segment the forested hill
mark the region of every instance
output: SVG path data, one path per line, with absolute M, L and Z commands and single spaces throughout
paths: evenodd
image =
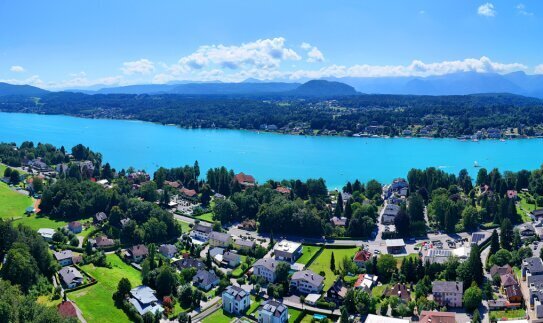
M 147 95 L 123 94 L 99 94 L 91 95 L 67 92 L 46 92 L 38 95 L 0 96 L 0 111 L 51 114 L 62 114 L 96 118 L 135 119 L 190 127 L 244 129 L 262 129 L 301 134 L 350 134 L 367 131 L 379 135 L 401 135 L 406 129 L 414 133 L 426 128 L 428 135 L 436 137 L 453 137 L 472 134 L 482 129 L 497 128 L 504 133 L 508 127 L 518 129 L 520 135 L 534 136 L 543 130 L 543 100 L 508 94 L 488 94 L 457 96 L 370 95 L 341 95 L 328 97 L 265 95 L 257 96 L 227 95 L 179 95 L 169 94 Z M 340 87 L 340 91 L 345 91 L 346 87 Z

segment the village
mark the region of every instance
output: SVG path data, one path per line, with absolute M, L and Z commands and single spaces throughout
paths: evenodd
M 43 188 L 35 189 L 39 180 L 50 185 L 75 168 L 107 192 L 120 184 L 114 175 L 112 179 L 94 179 L 95 167 L 92 161 L 72 161 L 50 166 L 39 159 L 25 161 L 22 167 L 12 169 L 2 164 L 2 189 L 24 197 L 33 203 L 19 211 L 26 214 L 13 220 L 31 226 L 50 246 L 50 251 L 58 265 L 53 281 L 56 296 L 45 302 L 57 307 L 62 316 L 78 318 L 82 322 L 99 320 L 107 314 L 105 307 L 122 316 L 126 314 L 131 321 L 150 318 L 161 321 L 202 322 L 312 322 L 316 321 L 361 322 L 460 322 L 543 321 L 543 265 L 539 241 L 543 235 L 543 210 L 529 200 L 529 189 L 507 190 L 506 196 L 515 206 L 524 221 L 511 228 L 512 240 L 519 240 L 520 251 L 508 250 L 502 234 L 503 226 L 480 225 L 474 230 L 451 233 L 436 229 L 428 213 L 431 204 L 424 206 L 425 232 L 400 237 L 399 218 L 410 207 L 413 185 L 402 177 L 382 186 L 379 193 L 378 220 L 369 239 L 330 236 L 314 237 L 303 235 L 264 233 L 257 230 L 258 222 L 251 220 L 221 224 L 217 219 L 215 206 L 230 198 L 218 192 L 211 192 L 207 206 L 203 206 L 203 194 L 179 181 L 163 180 L 156 194 L 161 197 L 165 191 L 177 193 L 164 202 L 156 201 L 156 205 L 170 213 L 182 228 L 181 233 L 164 243 L 146 242 L 127 244 L 112 236 L 109 222 L 118 221 L 121 232 L 137 221 L 128 217 L 113 219 L 114 215 L 101 211 L 89 218 L 64 222 L 39 216 Z M 334 228 L 346 228 L 351 220 L 345 216 L 345 209 L 356 193 L 345 190 L 327 192 L 333 216 L 328 220 Z M 141 170 L 126 174 L 133 191 L 157 180 Z M 232 179 L 242 192 L 253 190 L 261 185 L 250 175 L 238 172 Z M 482 277 L 470 276 L 470 287 L 458 273 L 463 265 L 476 271 L 480 268 Z M 292 196 L 292 188 L 277 184 L 272 192 L 280 196 Z M 494 194 L 488 185 L 473 188 L 481 197 Z M 113 300 L 121 291 L 121 281 L 126 281 L 129 289 L 122 291 L 119 307 Z

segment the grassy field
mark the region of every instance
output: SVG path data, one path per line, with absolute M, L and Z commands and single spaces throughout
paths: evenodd
M 289 322 L 295 322 L 298 318 L 299 317 L 303 314 L 303 312 L 297 309 L 291 308 L 288 309 L 289 317 Z
M 310 261 L 313 256 L 322 249 L 322 247 L 314 246 L 303 246 L 302 251 L 302 256 L 296 261 L 297 263 L 306 264 Z
M 2 206 L 0 209 L 0 218 L 5 219 L 22 217 L 27 207 L 32 206 L 33 204 L 33 199 L 29 197 L 19 193 L 15 192 L 8 187 L 5 183 L 0 183 L 0 205 Z
M 357 246 L 352 248 L 336 248 L 334 249 L 330 248 L 326 248 L 319 256 L 308 268 L 318 274 L 322 271 L 325 273 L 324 289 L 326 292 L 334 282 L 337 276 L 330 270 L 331 256 L 333 251 L 334 255 L 336 269 L 339 268 L 340 261 L 346 256 L 352 258 L 358 250 Z
M 212 222 L 214 221 L 213 218 L 213 213 L 211 212 L 207 212 L 209 213 L 205 213 L 194 217 L 199 219 L 201 219 L 200 220 Z
M 515 310 L 491 311 L 490 313 L 490 317 L 499 320 L 503 318 L 508 319 L 524 318 L 526 315 L 526 311 L 523 309 L 517 309 Z
M 133 288 L 141 284 L 140 274 L 137 270 L 126 264 L 115 254 L 110 254 L 106 256 L 112 268 L 95 267 L 94 265 L 85 265 L 81 268 L 96 279 L 98 283 L 87 288 L 68 293 L 68 298 L 76 302 L 76 303 L 82 311 L 85 318 L 88 322 L 130 322 L 128 318 L 123 311 L 115 307 L 112 297 L 117 288 L 118 282 L 124 277 L 129 279 Z
M 55 229 L 66 226 L 68 222 L 62 220 L 52 219 L 46 216 L 38 215 L 34 214 L 30 216 L 25 216 L 14 221 L 14 224 L 17 225 L 20 223 L 29 227 L 37 231 L 39 228 L 50 228 Z
M 372 290 L 372 295 L 376 297 L 381 297 L 383 294 L 385 290 L 388 286 L 388 284 L 383 284 L 385 285 L 381 285 L 375 286 Z
M 517 206 L 517 213 L 520 215 L 523 222 L 530 222 L 531 220 L 530 216 L 526 213 L 526 211 L 530 212 L 536 209 L 536 205 L 533 203 L 528 203 L 527 199 L 525 198 L 529 197 L 525 194 L 519 194 L 519 196 L 520 200 L 518 205 Z
M 190 230 L 189 223 L 188 223 L 184 221 L 178 220 L 178 221 L 180 224 L 182 229 L 182 233 L 188 233 Z
M 211 315 L 207 317 L 202 320 L 203 323 L 228 323 L 236 317 L 225 312 L 221 309 L 219 309 Z

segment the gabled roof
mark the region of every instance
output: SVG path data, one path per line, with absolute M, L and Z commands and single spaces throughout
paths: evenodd
M 398 283 L 391 287 L 390 286 L 386 288 L 383 294 L 388 297 L 395 296 L 396 296 L 405 301 L 409 301 L 411 297 L 411 293 L 409 287 L 405 284 L 400 284 Z
M 227 242 L 230 240 L 231 236 L 230 234 L 220 232 L 212 231 L 209 236 L 210 239 L 217 240 L 223 242 Z
M 197 192 L 196 191 L 191 189 L 182 188 L 181 187 L 180 192 L 186 196 L 191 197 L 197 196 Z
M 63 282 L 67 285 L 71 284 L 74 280 L 79 279 L 83 279 L 83 277 L 81 273 L 74 267 L 70 266 L 61 269 L 58 273 Z
M 132 256 L 132 257 L 136 257 L 148 255 L 148 249 L 145 245 L 141 244 L 133 246 L 129 249 L 129 250 Z
M 324 277 L 313 272 L 314 271 L 308 270 L 304 270 L 302 271 L 298 271 L 293 274 L 291 279 L 294 280 L 303 280 L 315 286 L 320 286 L 323 282 L 324 281 Z
M 201 261 L 197 259 L 191 258 L 186 258 L 175 261 L 173 264 L 180 270 L 188 268 L 204 269 L 205 267 L 204 263 Z
M 223 260 L 228 261 L 228 262 L 232 261 L 236 262 L 236 261 L 240 260 L 240 256 L 238 254 L 231 252 L 228 251 L 223 254 Z
M 130 293 L 134 299 L 138 300 L 139 302 L 143 304 L 147 304 L 158 301 L 154 293 L 154 290 L 149 287 L 144 285 L 140 285 L 140 286 L 133 288 L 130 292 Z
M 174 245 L 168 244 L 164 244 L 160 246 L 159 251 L 160 253 L 165 254 L 173 254 L 177 253 L 177 247 Z
M 248 293 L 244 290 L 241 288 L 237 286 L 229 285 L 227 288 L 223 293 L 223 294 L 227 294 L 232 296 L 235 300 L 240 300 L 244 298 L 245 297 L 249 296 L 249 293 Z
M 263 258 L 256 261 L 253 266 L 260 266 L 264 267 L 269 270 L 273 272 L 275 272 L 275 271 L 279 262 L 272 258 Z
M 520 289 L 520 287 L 518 283 L 515 283 L 515 284 L 505 287 L 505 293 L 508 299 L 510 299 L 514 297 L 522 297 L 522 293 Z
M 66 259 L 71 259 L 73 256 L 73 252 L 70 250 L 64 250 L 62 251 L 56 252 L 55 251 L 54 256 L 57 261 L 60 261 Z
M 208 225 L 205 225 L 201 223 L 197 223 L 193 228 L 194 231 L 197 231 L 205 233 L 210 233 L 212 231 L 212 227 Z
M 213 272 L 212 271 L 204 270 L 199 270 L 193 278 L 193 282 L 202 286 L 206 286 L 214 283 L 219 280 L 218 276 Z
M 280 302 L 273 300 L 268 300 L 263 303 L 263 304 L 260 310 L 261 311 L 265 311 L 270 313 L 275 317 L 280 317 L 284 312 L 288 310 L 287 307 Z
M 489 272 L 491 276 L 493 276 L 497 274 L 501 276 L 502 275 L 507 274 L 511 274 L 512 272 L 512 267 L 509 265 L 507 264 L 504 266 L 493 265 L 490 269 Z
M 434 281 L 432 284 L 432 292 L 434 293 L 438 292 L 451 293 L 463 293 L 463 283 L 461 282 L 449 281 Z
M 253 176 L 244 174 L 243 172 L 239 173 L 240 174 L 235 175 L 235 180 L 240 183 L 244 183 L 255 184 L 256 181 L 255 180 Z
M 356 262 L 364 262 L 369 260 L 370 258 L 371 260 L 372 255 L 369 251 L 363 250 L 359 250 L 355 255 L 353 259 Z
M 501 286 L 504 287 L 505 287 L 517 284 L 517 282 L 515 278 L 512 274 L 504 274 L 503 276 L 502 274 L 500 278 L 501 282 Z
M 420 317 L 419 323 L 455 323 L 455 313 L 453 312 L 449 312 L 427 311 L 422 311 Z

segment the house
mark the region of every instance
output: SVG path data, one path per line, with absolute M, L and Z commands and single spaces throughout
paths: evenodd
M 385 239 L 386 246 L 388 253 L 392 254 L 396 254 L 401 253 L 405 251 L 405 243 L 403 239 L 387 239 L 386 241 Z
M 108 219 L 107 215 L 103 212 L 99 212 L 97 213 L 96 213 L 93 219 L 93 222 L 96 224 L 103 224 Z
M 209 234 L 209 238 L 208 241 L 210 246 L 213 247 L 221 247 L 225 248 L 231 245 L 232 243 L 232 239 L 231 234 L 213 231 Z
M 48 172 L 52 171 L 52 168 L 48 166 L 45 162 L 42 161 L 41 157 L 36 158 L 38 159 L 34 159 L 27 162 L 27 166 L 34 170 L 38 172 Z
M 209 225 L 205 225 L 201 223 L 197 223 L 199 224 L 195 224 L 190 233 L 190 237 L 204 242 L 208 242 L 209 236 L 213 228 Z
M 65 250 L 58 252 L 54 252 L 54 256 L 56 260 L 62 267 L 70 265 L 74 264 L 73 263 L 72 258 L 73 260 L 73 252 L 70 250 Z
M 169 181 L 165 180 L 164 183 L 164 185 L 166 185 L 176 189 L 178 189 L 183 186 L 182 185 L 179 181 Z
M 96 247 L 99 248 L 103 248 L 110 247 L 115 245 L 115 241 L 114 240 L 109 238 L 106 236 L 100 235 L 94 239 L 90 239 L 89 238 L 88 243 L 91 243 L 91 245 Z
M 143 315 L 149 312 L 154 314 L 155 313 L 162 313 L 164 309 L 163 308 L 155 295 L 155 291 L 147 286 L 141 285 L 130 290 L 130 296 L 129 301 L 135 308 L 140 315 Z
M 256 181 L 254 177 L 250 175 L 247 175 L 242 172 L 236 175 L 235 174 L 234 180 L 244 187 L 251 187 L 256 185 Z
M 519 285 L 515 280 L 515 283 L 511 285 L 504 288 L 504 292 L 510 304 L 511 303 L 517 304 L 522 302 L 523 296 Z
M 240 263 L 241 262 L 241 258 L 238 254 L 233 252 L 228 251 L 222 254 L 222 262 L 220 263 L 228 267 L 233 268 L 237 267 Z
M 183 188 L 180 189 L 180 193 L 183 198 L 190 200 L 195 200 L 198 198 L 198 194 L 195 190 L 189 189 L 183 187 Z
M 197 270 L 201 270 L 206 268 L 204 263 L 200 260 L 192 258 L 185 258 L 174 261 L 172 264 L 173 265 L 180 271 L 187 268 L 194 268 Z
M 346 286 L 344 284 L 342 279 L 340 278 L 339 277 L 329 289 L 327 292 L 326 297 L 328 301 L 336 303 L 338 306 L 342 304 L 346 294 L 348 290 Z
M 244 239 L 242 239 L 239 238 L 234 240 L 234 248 L 238 250 L 242 250 L 247 252 L 251 250 L 255 247 L 256 243 L 252 240 Z
M 285 240 L 282 240 L 274 246 L 274 255 L 276 260 L 285 261 L 291 263 L 295 262 L 302 254 L 302 247 L 301 243 L 293 242 Z
M 543 275 L 530 276 L 529 278 L 531 282 L 528 285 L 528 294 L 526 300 L 526 307 L 530 309 L 534 310 L 535 314 L 536 314 L 536 318 L 540 319 L 543 318 Z
M 220 280 L 218 276 L 212 271 L 206 270 L 198 270 L 196 274 L 193 278 L 193 285 L 203 290 L 208 291 L 219 284 Z
M 288 308 L 280 302 L 275 300 L 266 300 L 262 305 L 258 311 L 258 323 L 284 323 L 288 322 Z
M 387 287 L 383 293 L 384 296 L 387 297 L 397 296 L 399 299 L 405 303 L 408 303 L 411 299 L 411 292 L 409 287 L 405 284 L 401 283 L 397 283 L 391 287 Z
M 324 277 L 317 274 L 310 270 L 299 271 L 294 273 L 291 278 L 290 286 L 300 292 L 305 294 L 314 293 L 321 293 L 324 286 L 323 281 L 324 283 Z
M 340 226 L 345 227 L 347 223 L 347 218 L 345 217 L 341 217 L 339 218 L 334 216 L 334 217 L 331 218 L 331 223 L 335 226 Z
M 537 209 L 531 212 L 531 216 L 534 221 L 537 221 L 543 218 L 543 208 L 539 209 Z
M 494 265 L 490 268 L 489 273 L 491 277 L 495 277 L 493 276 L 497 275 L 501 276 L 507 274 L 512 274 L 513 271 L 511 266 L 507 264 L 504 266 L 502 266 Z
M 222 294 L 223 310 L 229 313 L 238 315 L 245 312 L 249 308 L 250 304 L 250 294 L 241 288 L 233 285 L 227 287 L 227 288 Z
M 274 190 L 277 192 L 284 195 L 290 195 L 291 191 L 289 188 L 282 186 L 276 186 L 278 187 Z
M 320 294 L 311 293 L 311 294 L 306 294 L 304 302 L 309 305 L 314 306 L 322 297 L 322 295 Z
M 128 218 L 124 218 L 120 220 L 121 226 L 123 228 L 127 226 L 132 220 Z
M 543 274 L 543 261 L 538 257 L 530 257 L 532 258 L 527 258 L 522 261 L 521 270 L 521 276 L 523 281 L 527 281 L 528 284 L 531 284 L 532 277 L 535 276 L 542 276 Z
M 265 278 L 269 282 L 273 283 L 276 278 L 276 272 L 278 261 L 272 258 L 261 258 L 254 263 L 253 268 L 253 275 Z
M 506 289 L 504 288 L 511 286 L 518 284 L 517 280 L 516 279 L 513 274 L 505 274 L 500 276 L 500 285 L 502 289 Z
M 536 232 L 535 228 L 534 227 L 531 223 L 525 223 L 521 225 L 520 225 L 518 229 L 522 239 L 524 240 L 525 239 L 530 238 L 535 236 Z
M 401 209 L 400 206 L 393 204 L 387 204 L 382 213 L 382 217 L 381 220 L 382 224 L 388 225 L 393 224 L 396 217 L 399 213 Z
M 41 228 L 37 231 L 39 235 L 47 241 L 52 241 L 52 238 L 55 232 L 55 230 L 50 228 Z
M 60 315 L 64 318 L 77 318 L 78 316 L 78 311 L 74 303 L 70 301 L 63 301 L 57 306 L 57 310 Z
M 71 232 L 75 234 L 83 232 L 82 231 L 82 224 L 78 221 L 73 221 L 69 223 L 68 224 L 68 228 Z
M 372 255 L 369 251 L 365 250 L 359 250 L 355 255 L 353 259 L 354 263 L 359 267 L 365 267 L 365 262 L 371 259 Z
M 369 314 L 366 318 L 365 323 L 409 323 L 409 320 L 403 319 L 394 318 L 390 317 L 377 315 L 373 314 Z
M 518 198 L 518 192 L 515 190 L 507 190 L 507 196 L 510 200 L 511 199 L 517 200 Z
M 172 258 L 176 255 L 178 251 L 176 246 L 175 245 L 167 244 L 162 244 L 159 248 L 159 252 L 164 256 L 170 259 Z
M 441 306 L 454 307 L 462 307 L 463 287 L 463 282 L 447 281 L 434 281 L 432 284 L 432 292 L 434 300 Z
M 455 317 L 455 313 L 453 312 L 448 312 L 428 311 L 422 311 L 419 318 L 419 323 L 456 323 Z
M 145 245 L 141 244 L 130 247 L 127 251 L 127 254 L 130 260 L 137 263 L 141 262 L 148 254 L 148 249 Z
M 371 291 L 372 288 L 377 285 L 378 277 L 379 276 L 368 274 L 359 274 L 357 281 L 354 283 L 353 287 L 356 288 L 360 288 L 368 292 Z
M 60 278 L 61 281 L 66 288 L 71 289 L 76 287 L 82 284 L 84 280 L 84 278 L 82 274 L 76 268 L 71 266 L 67 266 L 59 270 L 58 274 Z

